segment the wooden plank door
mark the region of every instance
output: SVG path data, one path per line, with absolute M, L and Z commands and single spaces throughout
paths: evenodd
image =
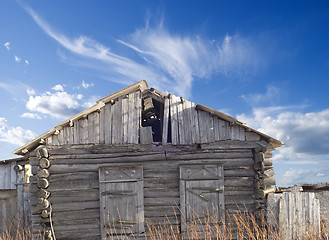
M 101 231 L 102 239 L 108 239 L 107 236 L 111 234 L 125 235 L 141 233 L 144 232 L 143 185 L 143 171 L 142 166 L 119 166 L 114 167 L 103 167 L 99 169 L 100 191 L 100 209 Z
M 182 231 L 186 231 L 192 223 L 195 227 L 196 223 L 201 226 L 196 226 L 197 230 L 202 231 L 202 226 L 207 221 L 213 225 L 221 224 L 224 220 L 225 213 L 224 212 L 224 189 L 223 168 L 221 165 L 211 164 L 197 164 L 193 165 L 180 165 L 180 200 L 182 215 L 181 223 Z

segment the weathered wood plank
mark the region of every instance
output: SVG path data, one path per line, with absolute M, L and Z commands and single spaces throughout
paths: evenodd
M 215 136 L 214 123 L 214 119 L 212 115 L 211 117 L 210 113 L 207 117 L 208 119 L 207 118 L 208 122 L 208 129 L 207 133 L 208 137 L 206 138 L 208 138 L 208 142 L 215 142 Z
M 254 177 L 226 177 L 224 180 L 224 185 L 228 187 L 238 187 L 236 186 L 245 187 L 249 187 L 253 186 L 254 182 Z
M 94 134 L 93 132 L 94 138 L 94 143 L 96 144 L 100 143 L 100 110 L 97 110 L 93 113 L 94 117 Z
M 52 137 L 52 145 L 56 145 L 59 146 L 60 145 L 58 137 L 58 134 L 53 134 Z
M 59 132 L 57 136 L 58 141 L 58 145 L 63 145 L 64 143 L 64 129 L 60 129 L 62 130 L 59 130 Z
M 212 143 L 202 144 L 201 147 L 201 149 L 208 150 L 223 150 L 228 149 L 226 150 L 237 149 L 252 149 L 261 146 L 256 142 L 240 141 L 232 140 L 223 140 L 218 142 Z
M 237 125 L 234 124 L 231 128 L 231 139 L 234 140 L 241 140 L 239 139 L 240 137 L 240 131 L 239 127 L 241 126 Z
M 52 136 L 50 136 L 46 138 L 46 145 L 52 145 Z
M 63 181 L 82 180 L 93 180 L 98 181 L 98 175 L 96 172 L 90 171 L 92 172 L 73 173 L 62 173 L 54 174 L 52 173 L 49 177 L 49 179 L 51 185 L 52 181 L 56 182 L 59 181 Z
M 111 103 L 107 103 L 104 108 L 104 138 L 105 144 L 111 144 L 112 142 L 112 126 L 113 124 L 112 119 L 113 111 Z
M 127 128 L 128 134 L 128 138 L 127 142 L 130 143 L 135 143 L 136 139 L 134 128 L 138 127 L 136 119 L 137 119 L 137 113 L 135 103 L 136 105 L 136 93 L 134 92 L 129 94 L 128 103 L 128 130 Z
M 170 110 L 171 128 L 171 132 L 172 144 L 174 145 L 178 145 L 179 143 L 179 135 L 178 118 L 177 110 L 178 100 L 178 99 L 180 99 L 173 95 L 170 95 Z
M 105 125 L 105 106 L 101 108 L 100 107 L 99 114 L 99 143 L 104 144 L 105 142 L 105 128 L 106 130 Z
M 165 99 L 164 108 L 163 123 L 162 140 L 162 144 L 167 144 L 168 136 L 168 127 L 170 111 L 170 102 L 169 97 L 166 97 Z
M 142 125 L 142 104 L 141 93 L 142 92 L 138 91 L 136 92 L 135 93 L 135 106 L 136 118 L 134 121 L 134 132 L 133 136 L 134 136 L 133 142 L 134 144 L 138 144 L 139 142 L 139 129 Z
M 214 132 L 214 141 L 219 141 L 220 139 L 220 133 L 219 124 L 219 120 L 217 116 L 213 116 L 213 120 Z
M 94 113 L 89 113 L 91 114 L 87 115 L 87 122 L 88 136 L 87 143 L 95 143 L 94 136 Z
M 144 201 L 145 206 L 178 206 L 180 201 L 180 198 L 178 197 L 169 197 L 165 198 L 145 198 Z
M 209 122 L 207 118 L 209 115 L 210 114 L 204 111 L 198 111 L 199 124 L 200 132 L 200 142 L 203 143 L 208 143 L 208 138 Z
M 87 119 L 88 125 L 88 143 L 99 143 L 99 136 L 100 132 L 99 125 L 99 112 L 97 111 L 94 112 L 89 114 Z
M 220 140 L 225 140 L 229 139 L 228 132 L 228 123 L 225 121 L 221 119 L 218 119 L 219 127 L 219 131 L 220 137 L 219 135 Z
M 177 97 L 177 110 L 178 124 L 179 140 L 179 144 L 183 144 L 183 145 L 187 143 L 185 136 L 185 130 L 184 126 L 186 123 L 184 121 L 183 103 L 182 103 L 181 99 Z
M 122 99 L 122 125 L 123 133 L 123 143 L 128 143 L 128 130 L 129 108 L 128 103 L 129 105 L 129 100 L 126 96 L 126 98 Z
M 199 125 L 198 112 L 195 108 L 195 105 L 192 101 L 191 104 L 191 109 L 190 107 L 191 113 L 191 124 L 192 140 L 192 144 L 199 143 L 200 143 L 200 130 Z
M 113 116 L 112 123 L 112 144 L 121 144 L 123 140 L 122 135 L 122 99 L 118 99 L 118 101 L 116 101 L 112 107 L 113 107 L 113 113 L 112 118 Z
M 191 102 L 184 100 L 182 104 L 183 106 L 183 123 L 184 127 L 185 143 L 188 144 L 192 144 L 192 122 L 191 109 L 190 111 L 191 106 Z
M 88 143 L 88 119 L 86 118 L 82 118 L 77 122 L 79 122 L 78 127 L 79 125 L 79 130 L 78 128 L 79 134 L 79 143 L 82 144 Z
M 141 127 L 140 130 L 140 143 L 143 144 L 151 144 L 153 141 L 152 127 L 150 126 L 146 126 L 148 127 Z
M 79 132 L 80 128 L 79 125 L 79 121 L 75 121 L 74 123 L 73 121 L 73 144 L 79 144 L 80 142 L 80 136 Z
M 254 169 L 250 168 L 238 168 L 234 169 L 226 170 L 224 172 L 224 176 L 227 177 L 250 177 L 255 176 L 255 173 Z
M 99 201 L 92 201 L 84 202 L 80 201 L 82 202 L 70 202 L 62 203 L 52 202 L 52 204 L 53 212 L 57 212 L 55 213 L 61 212 L 65 212 L 69 211 L 80 210 L 82 211 L 88 209 L 98 209 L 100 208 L 100 204 Z

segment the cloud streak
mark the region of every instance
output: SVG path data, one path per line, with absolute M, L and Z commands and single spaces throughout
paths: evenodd
M 81 61 L 88 61 L 84 64 L 104 72 L 109 80 L 119 82 L 126 85 L 144 79 L 148 80 L 152 86 L 161 90 L 165 89 L 176 93 L 185 97 L 189 97 L 193 82 L 201 78 L 207 78 L 215 74 L 220 74 L 226 77 L 248 74 L 256 69 L 259 63 L 259 58 L 252 43 L 238 36 L 227 36 L 218 41 L 212 41 L 196 37 L 175 35 L 166 30 L 161 23 L 156 29 L 148 27 L 141 29 L 137 29 L 133 34 L 127 35 L 126 39 L 117 41 L 124 46 L 132 49 L 132 55 L 124 56 L 116 54 L 104 45 L 88 37 L 82 36 L 72 39 L 56 31 L 36 14 L 30 7 L 25 7 L 26 10 L 40 27 L 63 47 L 76 55 L 83 57 Z

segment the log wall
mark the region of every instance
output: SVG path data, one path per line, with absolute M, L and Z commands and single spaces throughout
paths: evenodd
M 146 221 L 155 225 L 163 223 L 165 219 L 173 224 L 180 224 L 180 212 L 179 165 L 184 164 L 209 162 L 223 165 L 224 175 L 224 189 L 225 209 L 228 216 L 241 210 L 254 211 L 258 208 L 256 196 L 257 192 L 257 171 L 255 167 L 255 149 L 263 149 L 261 145 L 253 142 L 223 141 L 222 144 L 209 144 L 182 146 L 164 145 L 127 145 L 123 146 L 99 145 L 43 146 L 36 150 L 47 149 L 47 156 L 38 156 L 35 152 L 31 154 L 30 160 L 35 177 L 31 178 L 31 199 L 33 219 L 33 233 L 50 229 L 50 220 L 49 215 L 41 215 L 44 210 L 51 211 L 51 220 L 54 230 L 57 239 L 100 239 L 100 209 L 98 169 L 103 166 L 126 165 L 142 165 L 144 181 L 144 217 Z M 40 202 L 40 195 L 44 195 L 44 190 L 50 194 L 46 199 L 49 203 L 50 207 Z M 43 168 L 40 163 L 45 157 L 49 162 L 48 168 Z M 46 179 L 48 184 L 39 183 L 41 179 Z M 47 173 L 40 171 L 46 169 Z

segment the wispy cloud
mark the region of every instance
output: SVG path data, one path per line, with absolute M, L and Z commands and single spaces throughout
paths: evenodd
M 5 83 L 1 83 L 0 81 L 0 88 L 4 89 L 6 91 L 11 93 L 15 92 L 15 89 L 13 85 Z
M 16 56 L 14 56 L 15 61 L 18 63 L 20 63 L 21 59 L 20 57 Z
M 265 105 L 266 106 L 276 103 L 280 96 L 280 92 L 281 92 L 280 88 L 273 86 L 267 86 L 267 89 L 265 93 L 264 94 L 260 94 L 258 93 L 254 94 L 242 95 L 241 98 L 246 102 L 252 105 L 253 106 Z
M 86 89 L 93 86 L 95 85 L 92 83 L 87 83 L 84 81 L 82 81 L 81 86 L 85 89 Z
M 30 64 L 29 60 L 25 59 L 27 60 L 24 61 L 26 65 L 29 65 Z
M 8 50 L 10 50 L 10 42 L 6 42 L 4 45 L 7 49 Z
M 138 29 L 132 34 L 127 35 L 126 39 L 117 41 L 124 46 L 129 47 L 132 51 L 132 55 L 128 56 L 123 56 L 116 54 L 107 47 L 91 38 L 84 36 L 72 39 L 56 31 L 36 14 L 30 7 L 25 7 L 26 10 L 40 27 L 63 47 L 71 52 L 83 57 L 83 60 L 89 59 L 94 61 L 84 64 L 89 67 L 93 67 L 100 71 L 103 71 L 109 80 L 127 84 L 144 79 L 148 80 L 151 85 L 161 90 L 165 89 L 186 97 L 189 97 L 193 81 L 216 74 L 221 74 L 227 77 L 247 74 L 255 70 L 260 62 L 253 43 L 239 36 L 226 36 L 222 40 L 212 41 L 196 36 L 184 36 L 172 34 L 160 24 L 158 28 L 150 28 L 147 24 L 146 28 Z
M 0 118 L 0 142 L 5 142 L 16 145 L 22 145 L 33 139 L 37 136 L 34 132 L 30 130 L 26 130 L 21 127 L 15 127 L 9 126 L 6 119 L 1 117 Z
M 23 114 L 19 116 L 22 118 L 27 118 L 41 120 L 42 119 L 38 114 L 30 113 L 23 113 Z

